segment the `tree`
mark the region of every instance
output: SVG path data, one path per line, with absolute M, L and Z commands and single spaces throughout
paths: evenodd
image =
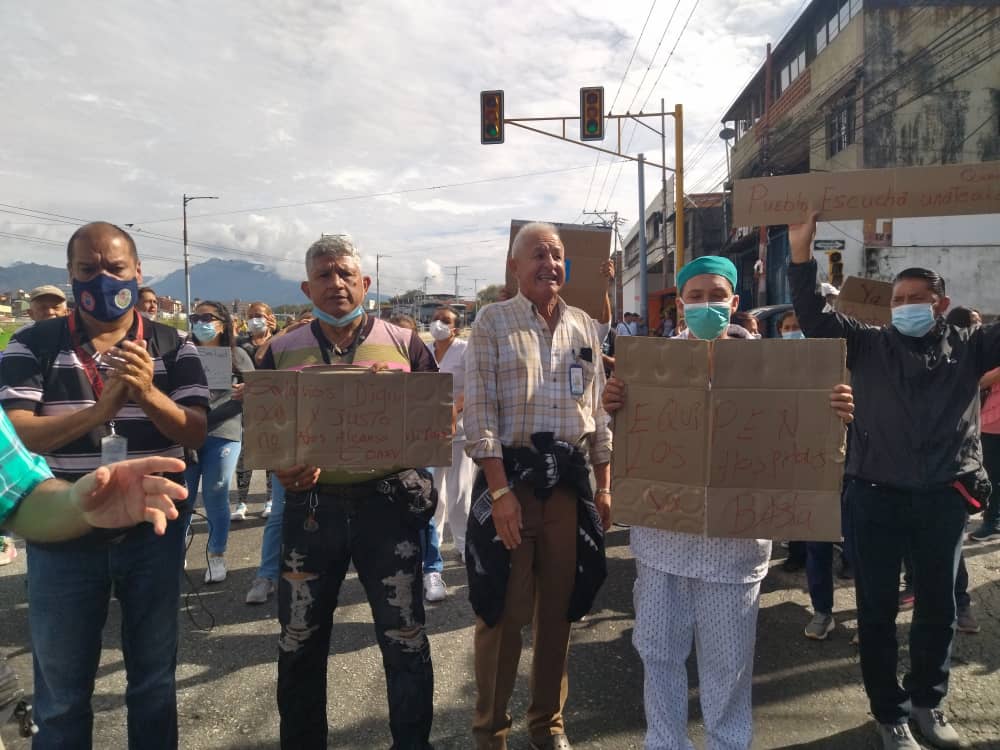
M 500 297 L 500 293 L 504 288 L 504 284 L 493 284 L 481 289 L 478 294 L 478 301 L 480 305 L 485 305 L 494 302 L 499 301 Z

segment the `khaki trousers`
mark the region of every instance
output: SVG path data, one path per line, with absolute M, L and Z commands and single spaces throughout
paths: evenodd
M 540 501 L 529 486 L 518 483 L 514 489 L 522 511 L 521 544 L 511 552 L 511 566 L 503 616 L 492 629 L 477 617 L 474 639 L 476 681 L 478 691 L 473 731 L 478 750 L 504 750 L 512 719 L 507 709 L 514 688 L 522 646 L 521 628 L 530 623 L 533 627 L 533 658 L 530 682 L 531 699 L 527 715 L 529 734 L 534 741 L 545 741 L 550 735 L 563 733 L 563 707 L 569 690 L 566 672 L 570 628 L 567 612 L 575 575 L 576 555 L 577 499 L 575 492 L 562 485 L 557 486 L 549 498 Z

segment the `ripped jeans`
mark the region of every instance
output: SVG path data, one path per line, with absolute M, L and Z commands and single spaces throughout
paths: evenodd
M 353 485 L 334 496 L 322 493 L 315 496 L 315 530 L 308 531 L 310 494 L 289 492 L 286 499 L 282 531 L 282 560 L 277 599 L 280 625 L 277 698 L 280 716 L 281 747 L 285 750 L 309 750 L 327 747 L 327 667 L 333 615 L 342 583 L 352 559 L 373 613 L 376 637 L 382 654 L 387 684 L 390 726 L 394 750 L 428 750 L 433 711 L 433 675 L 429 645 L 424 626 L 421 551 L 418 526 L 411 522 L 403 503 L 374 490 L 356 491 L 365 485 Z M 351 685 L 342 685 L 338 692 L 342 701 L 351 700 Z

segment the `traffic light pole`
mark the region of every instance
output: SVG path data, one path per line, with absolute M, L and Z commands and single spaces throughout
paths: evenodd
M 563 117 L 505 118 L 502 123 L 512 125 L 536 133 L 611 155 L 637 162 L 637 158 L 622 152 L 621 135 L 621 120 L 634 120 L 638 122 L 640 118 L 674 116 L 674 112 L 641 113 L 636 114 L 614 115 L 605 115 L 605 120 L 617 120 L 617 148 L 612 150 L 592 145 L 566 136 L 566 121 L 578 121 L 580 116 Z M 524 124 L 530 122 L 561 122 L 561 135 Z M 674 172 L 675 170 L 662 164 L 646 161 L 648 165 Z

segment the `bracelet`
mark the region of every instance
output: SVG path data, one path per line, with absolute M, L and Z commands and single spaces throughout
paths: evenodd
M 611 489 L 607 488 L 600 488 L 595 491 L 595 497 L 599 495 L 606 495 L 611 496 Z

